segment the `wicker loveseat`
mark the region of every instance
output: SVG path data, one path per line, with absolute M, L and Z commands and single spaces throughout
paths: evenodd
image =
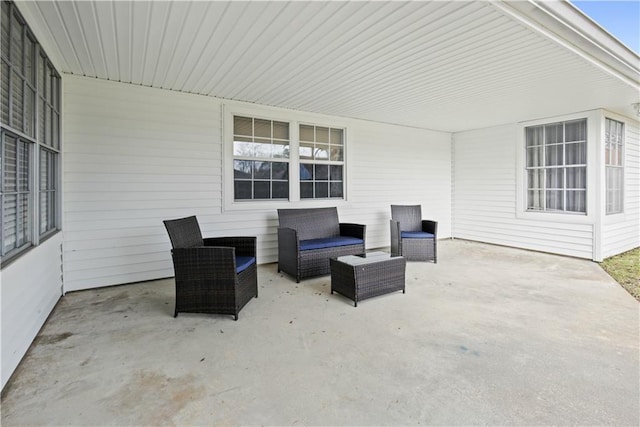
M 278 270 L 295 277 L 297 282 L 304 278 L 322 275 L 330 274 L 329 258 L 338 256 L 359 254 L 365 252 L 365 238 L 366 226 L 361 224 L 339 223 L 337 210 L 334 206 L 330 208 L 278 209 L 279 226 L 278 231 Z

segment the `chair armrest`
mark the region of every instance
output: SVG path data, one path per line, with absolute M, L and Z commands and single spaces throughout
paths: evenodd
M 340 236 L 346 236 L 353 237 L 365 240 L 366 225 L 350 223 L 339 223 L 340 231 Z
M 400 231 L 400 222 L 397 220 L 391 219 L 390 222 L 390 237 L 392 242 L 396 242 L 399 241 L 401 229 Z
M 174 268 L 176 277 L 187 278 L 191 280 L 201 280 L 227 278 L 235 280 L 236 271 L 235 254 L 235 248 L 231 247 L 201 246 L 188 248 L 175 248 L 171 250 L 174 264 Z
M 233 237 L 221 237 L 207 238 L 203 239 L 205 247 L 210 247 L 214 246 L 223 247 L 230 247 L 235 248 L 235 252 L 236 256 L 247 256 L 256 257 L 256 237 L 235 236 Z
M 422 220 L 422 231 L 425 232 L 430 233 L 434 235 L 435 239 L 437 235 L 437 228 L 438 224 L 437 221 L 427 220 Z
M 278 227 L 278 244 L 279 250 L 285 251 L 295 251 L 297 254 L 300 250 L 300 244 L 298 235 L 297 230 L 291 228 L 285 227 Z

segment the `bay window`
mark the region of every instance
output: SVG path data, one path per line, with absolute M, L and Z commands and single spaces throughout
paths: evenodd
M 570 213 L 586 213 L 587 173 L 587 119 L 576 120 L 526 127 L 525 131 L 527 196 L 526 201 L 527 211 L 536 211 Z
M 605 120 L 605 170 L 606 176 L 605 180 L 606 190 L 606 214 L 614 214 L 623 212 L 623 175 L 624 171 L 623 166 L 624 128 L 624 124 L 618 121 L 607 118 Z

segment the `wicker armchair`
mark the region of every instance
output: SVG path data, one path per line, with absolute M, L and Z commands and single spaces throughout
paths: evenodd
M 296 278 L 297 283 L 304 278 L 330 274 L 330 258 L 339 256 L 360 254 L 365 252 L 365 238 L 366 226 L 361 224 L 339 223 L 337 211 L 335 207 L 323 208 L 291 209 L 278 209 L 279 226 L 278 231 L 278 272 L 282 271 Z
M 203 238 L 196 217 L 192 216 L 179 219 L 163 221 L 173 246 L 172 253 L 175 274 L 176 300 L 174 318 L 180 312 L 230 314 L 237 320 L 239 312 L 249 300 L 258 296 L 256 256 L 256 237 L 235 237 Z
M 421 205 L 413 205 L 409 206 L 401 205 L 391 205 L 392 218 L 390 222 L 391 240 L 391 251 L 392 255 L 400 255 L 411 261 L 430 261 L 437 262 L 437 222 L 429 220 L 422 220 Z

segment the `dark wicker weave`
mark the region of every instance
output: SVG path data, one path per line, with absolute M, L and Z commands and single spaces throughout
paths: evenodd
M 430 261 L 437 262 L 437 222 L 429 220 L 422 220 L 421 205 L 415 205 L 407 206 L 401 205 L 391 205 L 392 218 L 390 222 L 391 246 L 391 253 L 394 255 L 400 255 L 411 261 Z M 401 231 L 421 231 L 433 234 L 433 238 L 401 238 Z
M 304 278 L 330 274 L 329 258 L 347 255 L 365 253 L 365 238 L 366 226 L 361 224 L 339 223 L 337 210 L 334 206 L 330 208 L 287 209 L 278 209 L 279 226 L 278 231 L 278 272 L 282 271 L 296 278 L 297 283 Z M 347 236 L 362 239 L 362 243 L 352 245 L 300 251 L 300 241 L 305 240 L 331 237 L 333 236 Z
M 224 237 L 203 239 L 196 217 L 191 217 L 163 221 L 168 232 L 173 247 L 172 254 L 175 274 L 176 300 L 174 318 L 180 312 L 230 314 L 237 320 L 238 314 L 248 301 L 258 296 L 257 281 L 257 267 L 255 262 L 238 274 L 236 274 L 236 256 L 256 257 L 256 237 Z
M 355 256 L 349 256 L 331 259 L 331 294 L 336 291 L 354 301 L 354 306 L 357 307 L 358 301 L 377 296 L 401 290 L 405 293 L 405 278 L 406 260 L 402 257 L 393 257 L 386 253 L 375 252 L 366 254 L 366 258 Z

